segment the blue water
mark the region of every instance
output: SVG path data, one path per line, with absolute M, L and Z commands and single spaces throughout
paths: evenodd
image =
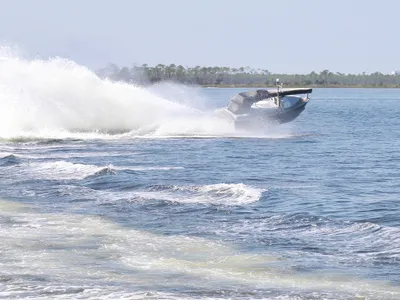
M 261 134 L 237 134 L 233 131 L 221 131 L 218 123 L 203 124 L 208 118 L 197 118 L 196 124 L 180 122 L 171 129 L 168 122 L 163 124 L 164 131 L 150 130 L 108 134 L 99 132 L 91 136 L 89 128 L 82 134 L 67 130 L 49 134 L 20 133 L 2 138 L 0 145 L 0 299 L 265 299 L 400 299 L 400 118 L 400 89 L 314 89 L 306 109 L 296 120 L 288 124 L 268 128 Z M 191 102 L 191 107 L 212 109 L 224 106 L 230 98 L 242 89 L 196 89 L 196 106 Z

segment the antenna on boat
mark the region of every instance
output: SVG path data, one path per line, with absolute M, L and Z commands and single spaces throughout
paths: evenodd
M 282 83 L 281 85 L 279 78 L 276 79 L 277 93 L 277 99 L 278 105 L 280 108 L 281 104 L 280 97 L 279 95 L 281 86 L 282 88 Z
M 279 90 L 280 86 L 280 81 L 278 77 L 276 80 L 277 89 Z

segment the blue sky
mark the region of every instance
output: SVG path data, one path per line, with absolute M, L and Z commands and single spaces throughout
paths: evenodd
M 129 66 L 133 64 L 181 64 L 185 66 L 208 65 L 237 67 L 244 66 L 267 69 L 273 72 L 298 73 L 318 72 L 327 69 L 334 72 L 357 73 L 378 71 L 387 73 L 400 68 L 400 25 L 399 20 L 400 0 L 338 0 L 334 1 L 318 0 L 140 0 L 0 0 L 0 44 L 15 44 L 29 56 L 46 58 L 56 56 L 66 57 L 95 69 L 103 67 L 110 63 Z

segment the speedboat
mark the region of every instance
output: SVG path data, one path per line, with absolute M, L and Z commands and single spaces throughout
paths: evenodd
M 227 107 L 218 110 L 216 114 L 234 123 L 236 129 L 258 129 L 265 126 L 290 122 L 299 116 L 306 106 L 309 101 L 308 95 L 313 92 L 311 88 L 282 88 L 279 84 L 279 80 L 277 80 L 277 88 L 273 89 L 265 89 L 253 90 L 237 94 L 231 99 Z

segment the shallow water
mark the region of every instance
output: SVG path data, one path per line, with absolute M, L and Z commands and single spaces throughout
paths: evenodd
M 59 82 L 49 91 L 44 86 L 25 77 L 23 98 L 19 98 L 10 84 L 2 89 L 3 107 L 12 107 L 15 119 L 3 119 L 0 150 L 0 298 L 5 299 L 253 299 L 400 299 L 400 221 L 399 212 L 400 120 L 400 91 L 387 89 L 315 89 L 305 112 L 292 123 L 267 129 L 261 133 L 240 133 L 208 112 L 223 105 L 240 89 L 195 89 L 171 85 L 160 85 L 149 91 L 95 79 L 78 66 L 68 66 L 67 71 L 52 62 L 44 62 L 38 67 L 22 60 L 20 69 L 28 73 L 29 68 L 44 68 L 42 74 L 56 72 L 64 81 L 81 70 L 91 83 L 81 83 L 81 90 L 93 88 L 92 83 L 104 90 L 112 89 L 123 98 L 107 96 L 89 113 L 87 109 L 95 100 L 71 99 L 76 94 L 60 95 L 65 89 Z M 46 109 L 23 120 L 18 118 L 29 107 L 28 102 Z M 129 111 L 135 111 L 140 120 L 130 120 Z M 107 102 L 107 109 L 117 108 L 109 114 L 100 107 Z M 168 106 L 169 101 L 175 105 L 172 112 Z M 76 102 L 86 101 L 81 107 Z

